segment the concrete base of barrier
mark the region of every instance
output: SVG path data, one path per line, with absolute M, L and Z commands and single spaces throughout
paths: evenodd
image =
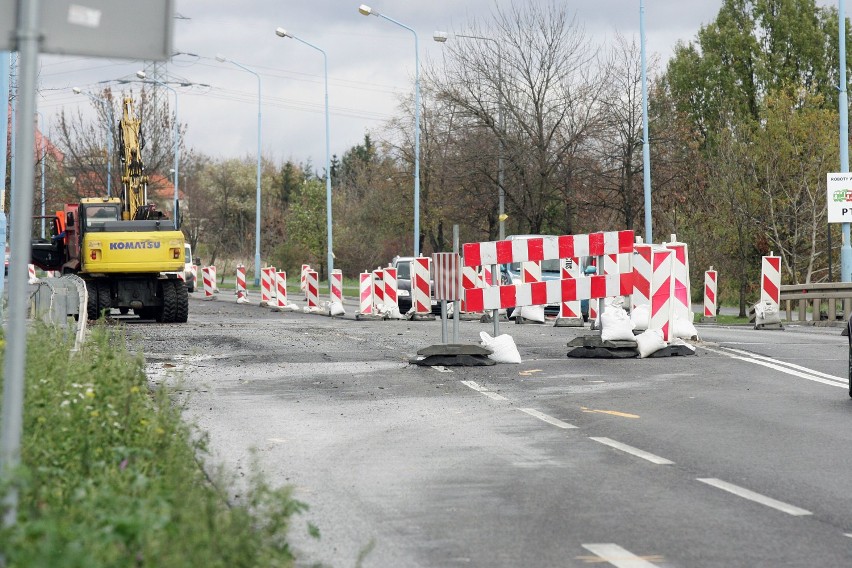
M 358 321 L 380 321 L 385 319 L 383 315 L 377 314 L 362 314 L 358 313 L 360 314 L 356 314 L 355 319 Z
M 407 316 L 410 321 L 433 321 L 437 318 L 434 314 L 428 313 L 429 314 L 422 313 L 420 314 L 416 313 L 412 313 Z
M 605 341 L 601 339 L 600 335 L 588 335 L 575 338 L 568 342 L 568 347 L 572 348 L 567 354 L 568 357 L 575 358 L 604 358 L 609 359 L 620 358 L 636 358 L 639 354 L 636 341 L 627 340 L 611 341 Z
M 533 320 L 521 317 L 522 316 L 516 316 L 513 318 L 516 324 L 533 324 L 542 325 L 546 322 Z
M 584 327 L 584 322 L 582 318 L 567 318 L 557 317 L 554 323 L 554 327 Z
M 438 344 L 421 349 L 416 352 L 424 358 L 409 360 L 411 364 L 421 366 L 489 366 L 497 364 L 494 360 L 487 358 L 491 351 L 481 346 L 473 344 Z
M 486 313 L 482 314 L 479 319 L 480 323 L 493 323 L 493 319 L 491 314 L 486 312 Z M 498 314 L 499 321 L 505 322 L 509 321 L 508 317 L 504 314 Z
M 481 313 L 459 312 L 459 321 L 479 321 L 482 315 Z
M 716 317 L 714 316 L 700 316 L 698 321 L 700 322 L 698 323 L 716 323 Z

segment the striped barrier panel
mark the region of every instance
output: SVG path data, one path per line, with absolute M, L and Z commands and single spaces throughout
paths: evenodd
M 276 269 L 273 267 L 263 267 L 261 270 L 261 295 L 260 306 L 274 306 L 275 292 Z
M 37 281 L 36 270 L 35 265 L 33 264 L 28 264 L 28 281 L 31 283 Z
M 652 245 L 646 244 L 638 243 L 634 245 L 633 266 L 634 283 L 631 299 L 631 309 L 635 310 L 636 307 L 644 305 L 650 305 L 651 292 L 652 262 Z
M 673 312 L 673 281 L 674 251 L 670 249 L 658 249 L 653 251 L 652 260 L 653 271 L 651 282 L 651 313 L 649 329 L 662 331 L 664 341 L 669 341 L 671 337 L 671 323 Z
M 310 264 L 302 264 L 300 271 L 300 290 L 306 294 L 306 283 L 307 273 L 310 269 Z
M 761 302 L 769 302 L 778 312 L 780 301 L 781 276 L 780 272 L 781 264 L 781 257 L 771 255 L 762 257 L 761 286 L 761 293 L 760 298 Z
M 247 300 L 246 273 L 246 267 L 240 264 L 236 268 L 236 299 L 239 303 L 242 300 Z
M 663 245 L 674 252 L 672 259 L 673 297 L 673 315 L 684 321 L 691 322 L 693 317 L 691 310 L 691 289 L 689 273 L 688 250 L 687 243 L 676 242 L 676 235 L 671 235 L 671 241 Z
M 703 314 L 704 318 L 715 318 L 717 311 L 717 273 L 711 265 L 709 270 L 705 272 L 704 287 L 704 309 Z
M 374 311 L 373 290 L 374 286 L 372 273 L 368 272 L 364 272 L 360 274 L 359 281 L 359 308 L 358 313 L 364 315 L 373 315 Z
M 330 289 L 329 294 L 331 303 L 341 303 L 342 305 L 343 299 L 342 291 L 343 279 L 342 270 L 335 269 L 331 271 L 330 280 Z
M 398 308 L 398 298 L 397 269 L 395 268 L 388 267 L 383 269 L 384 301 L 385 308 L 388 310 Z
M 307 304 L 307 308 L 319 308 L 318 272 L 308 269 L 305 273 L 305 288 Z
M 435 296 L 436 300 L 440 300 L 453 301 L 462 299 L 461 275 L 462 261 L 457 253 L 433 253 L 432 258 L 435 283 Z M 483 311 L 482 302 L 474 302 L 468 304 L 469 311 Z M 478 288 L 469 290 L 471 292 L 480 292 L 485 289 Z
M 411 298 L 415 313 L 420 315 L 431 314 L 431 273 L 430 269 L 431 259 L 427 257 L 417 257 L 411 263 Z
M 373 282 L 373 298 L 375 309 L 383 308 L 385 303 L 384 300 L 384 273 L 382 269 L 377 269 L 372 272 Z
M 581 302 L 578 300 L 573 300 L 569 301 L 562 301 L 560 304 L 560 318 L 569 319 L 573 319 L 582 318 L 581 307 Z M 580 278 L 580 267 L 578 259 L 563 259 L 561 266 L 561 279 L 576 279 Z
M 213 267 L 203 267 L 202 270 L 203 285 L 205 297 L 205 299 L 211 299 L 214 297 L 215 283 L 215 272 L 211 268 Z
M 634 231 L 620 231 L 582 235 L 553 236 L 519 240 L 464 244 L 464 265 L 473 266 L 591 256 L 633 253 Z M 632 272 L 603 275 L 598 275 L 580 279 L 565 279 L 517 285 L 504 285 L 465 291 L 465 299 L 468 303 L 468 309 L 477 311 L 572 301 L 597 299 L 609 296 L 630 295 L 633 287 Z
M 287 307 L 287 292 L 286 288 L 287 284 L 287 280 L 286 271 L 275 271 L 276 295 L 276 300 L 275 305 L 280 309 Z

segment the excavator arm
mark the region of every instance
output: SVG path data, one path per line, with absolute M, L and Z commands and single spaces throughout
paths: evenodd
M 137 118 L 133 110 L 133 99 L 126 96 L 123 100 L 123 114 L 119 125 L 120 139 L 119 157 L 122 165 L 122 210 L 121 215 L 124 220 L 139 219 L 147 219 L 150 208 L 145 206 L 148 179 L 141 156 L 141 151 L 144 147 L 144 139 L 141 128 L 141 120 Z

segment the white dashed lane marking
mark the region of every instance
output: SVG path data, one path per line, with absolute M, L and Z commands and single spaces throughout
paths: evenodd
M 519 408 L 518 410 L 554 426 L 564 429 L 568 429 L 577 428 L 577 426 L 568 423 L 531 408 Z
M 803 516 L 812 514 L 810 511 L 788 504 L 755 492 L 733 484 L 714 478 L 700 478 L 696 480 L 723 490 L 738 496 L 794 516 Z
M 590 437 L 591 440 L 595 441 L 619 450 L 658 465 L 670 465 L 675 463 L 669 460 L 631 446 L 616 441 L 606 437 Z
M 599 564 L 602 560 L 617 568 L 657 568 L 657 566 L 646 559 L 636 555 L 616 544 L 612 543 L 596 543 L 594 544 L 582 544 L 582 547 L 598 557 L 597 559 L 584 557 L 582 559 Z M 656 555 L 653 559 L 660 559 Z

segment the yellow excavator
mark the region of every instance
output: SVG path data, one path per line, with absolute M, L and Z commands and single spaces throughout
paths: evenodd
M 86 283 L 88 291 L 87 315 L 90 320 L 109 315 L 113 308 L 127 315 L 131 310 L 142 319 L 151 319 L 165 323 L 180 323 L 188 321 L 188 294 L 184 283 L 176 274 L 184 270 L 184 237 L 179 228 L 179 209 L 175 211 L 175 220 L 169 220 L 154 205 L 147 202 L 147 177 L 141 153 L 144 146 L 140 119 L 134 114 L 132 98 L 124 97 L 123 114 L 119 126 L 119 157 L 122 167 L 122 197 L 84 198 L 78 203 L 67 204 L 51 218 L 51 237 L 47 239 L 34 239 L 32 245 L 32 263 L 42 269 L 80 276 Z

